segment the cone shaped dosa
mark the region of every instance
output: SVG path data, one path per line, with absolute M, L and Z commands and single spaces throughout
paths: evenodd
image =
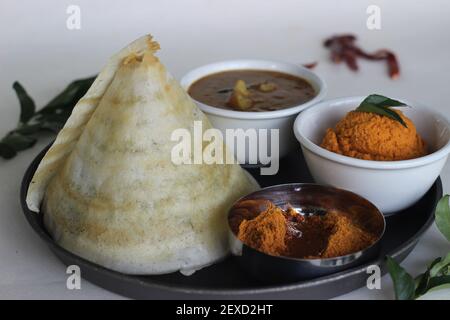
M 256 184 L 238 164 L 186 164 L 176 165 L 171 160 L 171 150 L 177 142 L 170 139 L 174 129 L 184 128 L 192 133 L 194 121 L 202 121 L 204 131 L 212 126 L 207 119 L 154 55 L 159 46 L 149 35 L 139 39 L 112 57 L 86 94 L 76 105 L 71 116 L 40 164 L 29 187 L 27 201 L 30 209 L 43 212 L 45 226 L 56 242 L 68 250 L 95 263 L 120 272 L 132 274 L 158 274 L 176 271 L 187 273 L 213 263 L 224 257 L 228 253 L 226 213 L 231 204 L 240 197 L 258 188 Z

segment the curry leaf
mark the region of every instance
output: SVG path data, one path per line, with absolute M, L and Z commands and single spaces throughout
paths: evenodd
M 26 124 L 21 126 L 15 130 L 13 131 L 16 133 L 24 135 L 30 135 L 35 133 L 41 130 L 41 124 L 39 123 L 35 123 L 37 124 Z
M 37 140 L 36 138 L 15 133 L 12 133 L 3 138 L 1 142 L 2 143 L 7 145 L 15 151 L 21 151 L 29 148 L 33 146 Z
M 446 257 L 437 263 L 432 267 L 430 271 L 430 275 L 431 277 L 435 277 L 441 275 L 447 274 L 448 270 L 448 269 L 450 266 L 450 252 Z
M 374 104 L 381 107 L 392 107 L 396 106 L 400 107 L 403 106 L 407 106 L 406 104 L 400 101 L 392 99 L 389 98 L 378 94 L 372 94 L 367 97 L 366 97 L 362 103 Z
M 450 212 L 449 199 L 449 195 L 445 195 L 438 203 L 436 207 L 435 214 L 435 216 L 436 224 L 441 233 L 445 236 L 448 241 L 450 241 Z
M 434 260 L 428 267 L 426 272 L 415 278 L 416 285 L 416 289 L 415 292 L 416 296 L 424 294 L 425 292 L 429 290 L 430 286 L 430 278 L 431 280 L 430 274 L 430 270 L 438 263 L 442 260 L 440 257 Z
M 68 108 L 71 110 L 74 105 L 74 101 L 77 102 L 86 92 L 92 84 L 96 77 L 96 76 L 87 78 L 76 80 L 72 82 L 59 94 L 43 107 L 38 113 L 41 114 L 50 114 L 55 112 L 55 110 Z
M 421 296 L 416 299 L 419 300 L 449 300 L 450 294 L 450 283 L 448 282 L 447 282 L 440 285 L 436 286 L 429 290 L 426 294 Z
M 393 110 L 388 107 L 395 106 L 406 106 L 406 104 L 402 102 L 395 100 L 377 94 L 373 94 L 365 98 L 356 109 L 356 111 L 363 112 L 373 113 L 384 116 L 388 117 L 401 123 L 404 127 L 408 127 L 404 121 L 400 115 Z
M 394 285 L 395 295 L 397 300 L 409 300 L 414 299 L 415 295 L 415 284 L 414 280 L 410 274 L 406 272 L 404 268 L 403 268 L 391 257 L 387 256 L 387 266 Z
M 367 104 L 361 104 L 356 110 L 356 111 L 363 112 L 374 113 L 379 115 L 386 116 L 401 123 L 404 127 L 408 127 L 407 126 L 403 119 L 394 111 L 388 108 L 385 108 L 377 106 L 373 104 L 369 104 L 365 103 Z
M 450 284 L 450 252 L 445 258 L 437 258 L 430 264 L 425 272 L 417 277 L 413 281 L 411 277 L 399 264 L 389 257 L 387 257 L 387 265 L 393 281 L 397 299 L 411 299 L 414 297 L 420 297 L 440 286 Z M 445 195 L 437 204 L 435 212 L 436 223 L 438 228 L 446 238 L 450 241 L 450 216 L 449 195 Z
M 436 286 L 436 278 L 432 278 L 431 274 L 431 271 L 435 265 L 442 261 L 442 258 L 435 258 L 432 263 L 428 266 L 427 271 L 422 274 L 415 279 L 417 284 L 416 289 L 416 296 L 421 296 L 431 288 L 435 286 Z
M 43 121 L 41 125 L 41 129 L 50 131 L 56 133 L 57 133 L 61 130 L 64 125 L 64 123 L 61 123 L 49 121 Z
M 10 159 L 14 157 L 17 153 L 14 149 L 7 144 L 0 142 L 0 157 L 4 158 L 5 159 Z
M 21 109 L 20 116 L 20 121 L 21 123 L 25 123 L 29 121 L 33 116 L 35 112 L 35 104 L 33 100 L 27 93 L 20 83 L 16 81 L 16 82 L 13 83 L 13 88 L 15 91 L 19 100 Z
M 440 276 L 437 276 L 430 279 L 429 285 L 428 289 L 432 289 L 438 286 L 445 284 L 450 284 L 450 275 L 444 275 Z
M 4 138 L 0 140 L 0 157 L 7 159 L 14 157 L 18 151 L 24 150 L 33 146 L 37 139 L 36 135 L 42 131 L 50 131 L 57 133 L 64 125 L 71 113 L 75 105 L 81 97 L 83 97 L 94 81 L 96 77 L 92 77 L 83 79 L 76 80 L 71 83 L 59 94 L 48 103 L 40 110 L 36 112 L 34 102 L 28 95 L 23 87 L 17 82 L 13 83 L 13 87 L 16 92 L 20 102 L 21 110 L 19 126 L 7 134 Z

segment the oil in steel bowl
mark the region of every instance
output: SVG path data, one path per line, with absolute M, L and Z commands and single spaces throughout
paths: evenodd
M 305 280 L 338 272 L 366 262 L 377 257 L 380 247 L 380 242 L 385 230 L 385 220 L 383 215 L 372 203 L 352 192 L 332 187 L 314 184 L 294 183 L 268 187 L 250 194 L 240 199 L 233 205 L 228 214 L 230 250 L 242 268 L 251 276 L 265 283 L 278 283 Z M 351 211 L 358 216 L 358 221 L 363 221 L 365 226 L 378 236 L 375 242 L 365 249 L 342 256 L 327 258 L 313 258 L 309 259 L 286 256 L 276 256 L 267 254 L 257 250 L 243 243 L 237 236 L 242 216 L 239 212 L 239 204 L 247 200 L 268 200 L 285 210 L 289 206 L 301 214 L 307 215 L 322 214 L 334 209 L 345 212 Z M 251 213 L 255 217 L 262 211 L 256 204 Z

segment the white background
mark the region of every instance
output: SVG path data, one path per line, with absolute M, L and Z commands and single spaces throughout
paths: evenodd
M 262 58 L 283 60 L 298 63 L 320 61 L 315 71 L 325 79 L 329 87 L 328 98 L 374 93 L 420 101 L 448 115 L 450 111 L 448 100 L 450 61 L 450 1 L 443 0 L 417 1 L 377 1 L 373 0 L 311 1 L 214 0 L 172 1 L 103 0 L 89 1 L 39 1 L 1 0 L 0 6 L 0 136 L 15 127 L 19 112 L 18 103 L 11 86 L 15 79 L 21 82 L 40 107 L 74 79 L 96 74 L 110 55 L 134 39 L 146 33 L 152 33 L 161 45 L 160 57 L 170 71 L 178 78 L 190 69 L 213 61 L 235 58 Z M 81 291 L 68 291 L 65 286 L 66 277 L 65 268 L 51 253 L 27 224 L 19 206 L 19 186 L 24 171 L 34 156 L 48 143 L 49 139 L 44 139 L 32 149 L 9 161 L 0 160 L 0 298 L 121 298 L 116 295 L 83 281 Z M 359 43 L 368 50 L 387 48 L 394 50 L 400 58 L 402 72 L 400 80 L 392 81 L 386 75 L 385 64 L 364 62 L 359 73 L 353 73 L 341 65 L 332 65 L 322 44 L 323 39 L 333 34 L 351 32 L 359 35 Z M 430 260 L 449 251 L 450 246 L 433 226 L 403 265 L 413 274 L 419 273 Z M 382 282 L 382 290 L 360 289 L 339 298 L 348 299 L 392 299 L 393 295 L 390 278 L 386 275 Z M 370 31 L 366 28 L 366 9 L 372 3 L 381 7 L 382 30 Z M 66 9 L 71 3 L 81 7 L 81 30 L 67 30 L 66 25 Z M 445 192 L 450 192 L 450 170 L 448 164 L 442 174 Z

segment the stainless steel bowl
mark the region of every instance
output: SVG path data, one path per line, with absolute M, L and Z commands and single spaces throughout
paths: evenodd
M 238 200 L 230 210 L 228 215 L 229 229 L 229 237 L 231 252 L 241 267 L 251 276 L 266 283 L 273 283 L 288 282 L 309 279 L 335 273 L 354 266 L 361 264 L 377 257 L 380 247 L 380 240 L 384 233 L 386 224 L 383 214 L 370 202 L 354 193 L 344 190 L 322 185 L 301 183 L 293 183 L 268 187 L 248 195 Z M 284 209 L 289 205 L 301 213 L 307 211 L 312 214 L 333 209 L 345 211 L 353 210 L 358 212 L 367 225 L 379 235 L 375 243 L 363 250 L 346 255 L 333 258 L 315 259 L 303 259 L 290 257 L 269 255 L 249 247 L 237 238 L 237 229 L 240 217 L 235 210 L 241 201 L 265 199 Z M 256 207 L 255 215 L 260 213 Z

